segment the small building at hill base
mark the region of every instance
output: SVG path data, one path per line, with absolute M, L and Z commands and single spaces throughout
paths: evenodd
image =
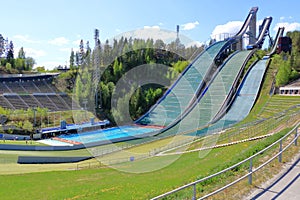
M 296 96 L 300 96 L 300 79 L 297 80 L 285 86 L 279 88 L 279 94 L 281 95 Z

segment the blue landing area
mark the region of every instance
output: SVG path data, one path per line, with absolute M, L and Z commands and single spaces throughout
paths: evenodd
M 85 144 L 98 142 L 105 141 L 113 141 L 116 139 L 120 140 L 128 138 L 137 137 L 137 138 L 142 135 L 144 135 L 148 133 L 154 132 L 159 130 L 159 128 L 134 126 L 119 126 L 121 127 L 116 127 L 98 130 L 85 132 L 81 133 L 66 135 L 61 135 L 57 137 L 60 138 L 64 140 L 76 142 Z

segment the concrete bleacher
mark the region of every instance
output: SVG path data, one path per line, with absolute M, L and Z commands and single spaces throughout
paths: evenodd
M 12 93 L 22 94 L 26 94 L 27 93 L 23 87 L 20 85 L 23 85 L 19 82 L 7 82 L 9 83 L 5 83 L 5 84 L 9 89 Z
M 42 107 L 38 100 L 31 95 L 24 95 L 20 96 L 27 105 L 32 108 L 33 107 Z
M 28 109 L 29 107 L 20 97 L 19 95 L 15 94 L 4 94 L 4 96 L 3 97 L 7 99 L 13 106 L 16 109 Z
M 25 109 L 37 107 L 46 108 L 50 111 L 59 111 L 75 109 L 80 109 L 80 107 L 66 94 L 59 91 L 52 83 L 53 75 L 28 75 L 30 76 L 24 75 L 20 76 L 14 75 L 9 76 L 0 76 L 0 106 L 4 108 L 11 109 Z
M 41 90 L 39 90 L 39 89 L 34 82 L 30 81 L 23 81 L 25 82 L 21 82 L 23 83 L 21 84 L 25 90 L 29 93 L 34 93 Z
M 10 104 L 6 98 L 1 95 L 0 96 L 0 106 L 7 109 L 14 109 L 14 107 Z
M 71 107 L 66 103 L 65 102 L 60 96 L 61 95 L 51 95 L 53 96 L 49 97 L 56 106 L 58 109 L 59 110 L 65 110 L 67 108 L 69 110 L 71 110 Z
M 7 87 L 5 84 L 5 83 L 0 82 L 0 93 L 2 94 L 3 93 L 7 93 L 11 92 Z

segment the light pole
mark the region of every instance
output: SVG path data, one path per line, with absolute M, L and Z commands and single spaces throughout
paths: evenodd
M 87 110 L 87 103 L 88 103 L 87 99 L 84 99 L 83 101 L 85 113 L 85 119 L 87 119 L 87 112 L 86 114 Z
M 34 117 L 34 122 L 33 127 L 37 126 L 36 125 L 36 111 L 37 111 L 36 107 L 33 107 Z

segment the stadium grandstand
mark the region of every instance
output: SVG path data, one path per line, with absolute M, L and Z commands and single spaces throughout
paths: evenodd
M 42 108 L 46 108 L 50 111 L 60 111 L 76 109 L 80 109 L 80 107 L 65 93 L 58 90 L 52 83 L 53 79 L 59 74 L 57 73 L 46 74 L 24 75 L 25 74 L 5 75 L 0 75 L 0 106 L 4 108 L 15 110 L 16 109 L 25 109 L 38 107 Z

